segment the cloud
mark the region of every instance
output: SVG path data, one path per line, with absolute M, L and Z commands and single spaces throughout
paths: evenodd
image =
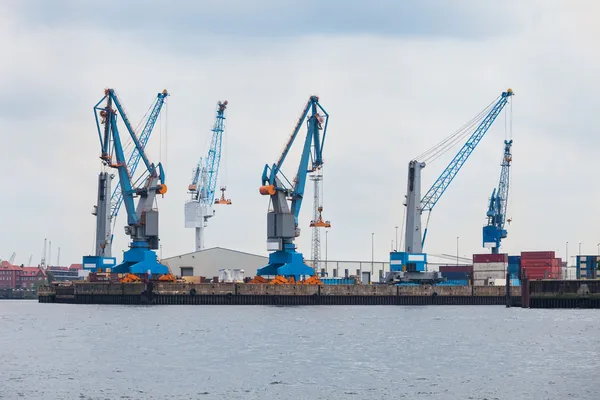
M 0 105 L 0 134 L 3 140 L 3 176 L 1 257 L 17 252 L 17 262 L 24 262 L 32 252 L 38 261 L 45 236 L 61 247 L 61 259 L 74 263 L 93 250 L 94 218 L 89 214 L 96 199 L 99 145 L 91 109 L 107 86 L 116 88 L 133 122 L 139 121 L 160 90 L 167 88 L 171 95 L 149 145 L 150 158 L 164 162 L 170 191 L 157 201 L 161 212 L 161 241 L 165 257 L 193 250 L 193 231 L 183 228 L 183 210 L 192 169 L 205 152 L 217 100 L 230 100 L 222 176 L 234 205 L 218 208 L 207 229 L 207 245 L 229 247 L 265 255 L 267 199 L 258 194 L 262 168 L 276 160 L 309 95 L 316 93 L 331 116 L 325 155 L 324 216 L 334 225 L 328 236 L 328 258 L 370 260 L 370 232 L 375 232 L 375 259 L 385 260 L 397 225 L 401 225 L 408 162 L 462 125 L 509 86 L 515 90 L 513 109 L 514 157 L 509 212 L 513 219 L 504 248 L 512 253 L 528 249 L 564 249 L 564 242 L 584 241 L 583 251 L 595 252 L 597 219 L 593 211 L 599 194 L 595 187 L 597 124 L 593 117 L 598 101 L 600 59 L 593 50 L 600 34 L 589 9 L 557 2 L 508 2 L 496 13 L 466 2 L 435 17 L 417 3 L 411 25 L 393 29 L 393 14 L 401 12 L 391 3 L 370 4 L 378 18 L 349 19 L 366 9 L 342 9 L 339 26 L 324 23 L 333 13 L 324 11 L 323 25 L 313 21 L 311 3 L 304 3 L 298 18 L 292 18 L 295 9 L 277 10 L 261 1 L 251 11 L 238 4 L 222 36 L 216 35 L 218 23 L 210 21 L 209 3 L 174 3 L 168 7 L 139 8 L 136 19 L 131 8 L 116 9 L 107 3 L 112 19 L 72 3 L 59 3 L 54 11 L 37 2 L 14 2 L 2 11 L 0 76 L 5 77 Z M 497 121 L 433 211 L 426 248 L 430 253 L 455 253 L 458 235 L 461 255 L 481 251 L 481 233 L 490 193 L 498 181 L 504 134 L 503 119 Z M 311 200 L 306 199 L 300 217 L 303 230 L 297 246 L 305 255 L 310 255 Z M 423 190 L 435 180 L 452 154 L 424 169 Z M 116 230 L 115 254 L 127 247 L 122 211 Z M 291 158 L 284 171 L 290 176 L 296 168 Z M 274 21 L 275 11 L 284 13 L 283 23 Z M 164 25 L 158 24 L 158 11 L 164 12 Z

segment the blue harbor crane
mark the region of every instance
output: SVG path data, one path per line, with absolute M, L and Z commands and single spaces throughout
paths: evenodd
M 314 269 L 305 264 L 303 255 L 297 251 L 293 240 L 300 235 L 300 230 L 298 220 L 303 199 L 307 175 L 320 169 L 323 164 L 322 152 L 326 135 L 329 116 L 320 104 L 318 96 L 311 96 L 305 106 L 298 121 L 277 162 L 271 165 L 265 165 L 262 176 L 262 185 L 259 190 L 261 194 L 270 196 L 270 203 L 272 207 L 267 215 L 267 250 L 271 252 L 269 256 L 269 264 L 257 270 L 257 276 L 276 276 L 293 277 L 297 282 L 304 277 L 315 275 Z M 307 129 L 301 156 L 296 175 L 290 182 L 281 170 L 283 164 L 293 144 L 305 122 Z
M 430 215 L 433 209 L 470 156 L 513 94 L 512 89 L 505 91 L 476 116 L 461 128 L 440 143 L 409 162 L 406 202 L 405 252 L 390 252 L 390 271 L 386 277 L 386 282 L 435 282 L 442 279 L 437 272 L 426 272 L 427 254 L 423 252 Z M 421 170 L 429 163 L 433 161 L 467 137 L 468 138 L 461 148 L 422 198 L 421 197 Z M 422 213 L 426 211 L 428 212 L 427 224 L 422 231 Z
M 510 169 L 512 158 L 511 149 L 513 140 L 504 140 L 504 152 L 501 167 L 501 172 L 498 187 L 494 189 L 490 198 L 488 210 L 486 215 L 488 219 L 487 226 L 483 226 L 483 247 L 490 248 L 493 254 L 497 254 L 501 246 L 501 240 L 507 237 L 507 231 L 505 228 L 506 221 L 510 223 L 510 219 L 506 220 L 509 188 Z
M 217 103 L 216 117 L 212 129 L 212 137 L 210 146 L 206 157 L 200 159 L 194 171 L 191 184 L 188 187 L 188 191 L 191 195 L 191 199 L 185 203 L 185 224 L 186 228 L 195 228 L 196 233 L 195 244 L 195 250 L 200 251 L 204 249 L 204 229 L 207 225 L 207 220 L 215 215 L 213 204 L 226 205 L 231 205 L 231 200 L 225 198 L 225 193 L 226 187 L 221 186 L 221 197 L 215 200 L 215 196 L 218 176 L 220 167 L 222 148 L 223 135 L 225 128 L 225 113 L 228 103 L 227 101 Z
M 169 273 L 168 267 L 159 263 L 154 250 L 158 249 L 159 238 L 158 233 L 158 211 L 154 205 L 157 194 L 164 195 L 167 190 L 162 163 L 155 164 L 151 162 L 145 152 L 145 148 L 155 123 L 168 92 L 165 90 L 159 94 L 148 119 L 139 136 L 135 132 L 114 89 L 106 89 L 104 97 L 93 107 L 101 146 L 101 160 L 106 167 L 116 169 L 119 179 L 118 185 L 109 199 L 110 181 L 113 176 L 105 172 L 99 176 L 98 204 L 95 208 L 95 214 L 97 219 L 96 256 L 84 256 L 83 263 L 85 268 L 98 272 L 111 268 L 111 272 L 122 273 L 160 275 Z M 130 249 L 124 253 L 124 261 L 116 266 L 116 259 L 110 256 L 110 244 L 112 240 L 111 226 L 120 208 L 124 203 L 127 214 L 127 225 L 124 230 L 131 238 Z M 118 128 L 118 116 L 120 116 L 132 143 L 133 148 L 127 157 Z M 137 179 L 134 175 L 141 159 L 145 169 Z M 136 197 L 138 202 L 136 207 L 135 201 Z

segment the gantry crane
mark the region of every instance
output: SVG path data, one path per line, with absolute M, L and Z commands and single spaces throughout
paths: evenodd
M 159 246 L 158 223 L 158 211 L 154 206 L 155 199 L 157 194 L 164 195 L 167 190 L 163 168 L 161 163 L 155 164 L 150 161 L 144 150 L 145 145 L 137 135 L 129 121 L 120 101 L 116 95 L 114 89 L 106 89 L 103 98 L 94 106 L 97 128 L 101 146 L 101 160 L 106 167 L 116 169 L 119 177 L 120 191 L 127 214 L 127 225 L 124 230 L 131 238 L 130 249 L 124 253 L 123 263 L 111 267 L 112 272 L 123 273 L 158 275 L 169 274 L 168 267 L 159 263 L 155 251 Z M 126 158 L 117 123 L 119 114 L 123 122 L 137 152 L 145 167 L 145 171 L 136 179 L 130 169 Z M 83 260 L 84 267 L 98 271 L 103 271 L 110 263 L 111 258 L 92 256 L 85 256 Z M 135 198 L 138 198 L 138 205 L 135 204 Z M 104 204 L 106 211 L 109 205 Z M 166 89 L 162 94 L 167 95 Z M 106 105 L 100 105 L 105 101 Z
M 406 203 L 405 252 L 390 252 L 390 270 L 385 281 L 436 281 L 441 279 L 438 272 L 426 272 L 427 254 L 422 251 L 426 237 L 430 214 L 433 209 L 452 181 L 479 143 L 513 94 L 513 90 L 509 89 L 504 92 L 474 118 L 449 137 L 413 160 L 409 162 Z M 469 136 L 465 143 L 424 196 L 421 199 L 421 172 L 428 162 L 433 161 L 467 136 Z M 421 216 L 424 211 L 429 212 L 425 229 L 423 232 Z
M 93 264 L 98 268 L 113 268 L 117 260 L 112 257 L 112 244 L 117 217 L 123 201 L 122 183 L 119 181 L 111 195 L 111 181 L 115 176 L 106 171 L 99 173 L 98 182 L 98 188 L 97 203 L 92 212 L 96 219 L 95 259 Z M 137 145 L 144 151 L 167 96 L 170 94 L 165 90 L 159 93 L 150 109 L 142 129 L 137 137 Z M 125 154 L 127 171 L 130 177 L 134 177 L 142 155 L 135 142 L 123 148 Z M 133 129 L 127 116 L 123 111 L 122 118 L 128 130 Z M 94 108 L 96 123 L 98 124 L 98 103 Z M 121 104 L 114 90 L 112 96 L 116 104 Z
M 509 189 L 510 167 L 512 159 L 511 149 L 513 140 L 504 140 L 504 152 L 501 167 L 501 172 L 498 187 L 494 189 L 490 198 L 488 210 L 486 215 L 488 219 L 487 226 L 483 226 L 483 247 L 490 248 L 493 254 L 498 254 L 501 244 L 501 240 L 507 237 L 507 232 L 505 228 L 505 223 L 511 221 L 506 219 Z
M 271 252 L 269 256 L 269 264 L 257 270 L 257 276 L 273 276 L 294 277 L 295 281 L 314 275 L 314 270 L 304 263 L 303 255 L 297 251 L 293 240 L 300 235 L 298 220 L 303 198 L 307 175 L 312 172 L 318 171 L 323 165 L 322 151 L 326 135 L 329 116 L 320 104 L 318 96 L 311 96 L 303 110 L 301 115 L 277 162 L 270 166 L 266 164 L 262 176 L 262 185 L 259 190 L 261 194 L 270 196 L 270 203 L 272 208 L 267 215 L 267 250 Z M 281 169 L 284 162 L 306 119 L 307 131 L 301 156 L 296 175 L 291 182 L 286 178 Z
M 199 161 L 193 175 L 192 182 L 188 187 L 188 191 L 191 195 L 191 199 L 185 205 L 185 224 L 186 228 L 195 228 L 195 250 L 200 251 L 204 249 L 204 229 L 207 225 L 207 220 L 215 215 L 213 204 L 226 205 L 231 205 L 231 200 L 225 198 L 225 193 L 226 187 L 221 186 L 221 197 L 215 200 L 216 185 L 219 172 L 222 148 L 223 135 L 225 127 L 225 113 L 228 103 L 227 101 L 219 101 L 217 105 L 216 117 L 212 129 L 212 137 L 210 146 L 207 156 Z

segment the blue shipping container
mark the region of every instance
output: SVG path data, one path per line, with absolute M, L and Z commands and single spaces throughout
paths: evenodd
M 464 279 L 466 280 L 449 280 L 445 282 L 441 282 L 436 284 L 436 286 L 468 286 L 468 280 Z
M 469 277 L 469 273 L 463 272 L 442 272 L 442 276 L 447 279 L 450 280 L 467 280 L 471 277 Z
M 355 284 L 353 279 L 345 278 L 320 278 L 320 279 L 324 285 L 351 285 Z
M 520 265 L 521 261 L 521 256 L 508 256 L 508 264 L 511 264 Z

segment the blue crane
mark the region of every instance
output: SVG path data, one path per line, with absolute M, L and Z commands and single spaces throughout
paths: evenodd
M 130 249 L 124 253 L 124 261 L 114 267 L 115 259 L 107 256 L 87 256 L 83 258 L 84 267 L 98 271 L 111 266 L 112 272 L 121 273 L 160 275 L 169 273 L 168 267 L 159 263 L 154 250 L 158 249 L 158 210 L 153 206 L 157 194 L 164 195 L 167 190 L 162 163 L 154 164 L 149 160 L 144 149 L 163 102 L 168 93 L 165 89 L 159 97 L 151 115 L 140 137 L 137 136 L 114 90 L 106 88 L 104 97 L 94 106 L 95 116 L 101 147 L 101 160 L 105 166 L 116 169 L 119 179 L 119 189 L 115 201 L 109 201 L 107 194 L 110 180 L 105 181 L 105 190 L 99 190 L 99 202 L 96 209 L 98 218 L 113 215 L 110 211 L 118 210 L 121 202 L 125 205 L 127 220 L 126 232 L 131 238 Z M 135 147 L 128 159 L 126 156 L 117 123 L 119 114 Z M 135 180 L 132 169 L 136 168 L 141 159 L 146 170 Z M 134 198 L 139 199 L 136 207 Z M 101 105 L 106 99 L 106 105 Z M 110 220 L 105 217 L 105 223 Z
M 501 240 L 507 237 L 507 232 L 505 228 L 505 223 L 511 221 L 506 219 L 508 199 L 510 171 L 510 167 L 512 159 L 511 149 L 513 140 L 504 140 L 504 152 L 501 167 L 501 172 L 498 187 L 494 189 L 490 198 L 488 210 L 486 215 L 488 219 L 487 226 L 483 226 L 483 246 L 487 248 L 491 248 L 493 254 L 498 254 L 501 244 Z
M 215 200 L 215 196 L 221 158 L 223 135 L 225 127 L 225 113 L 228 103 L 227 101 L 219 101 L 217 105 L 216 117 L 212 129 L 212 137 L 210 146 L 207 156 L 199 161 L 194 171 L 191 184 L 188 186 L 188 190 L 191 195 L 191 200 L 185 203 L 185 226 L 189 228 L 195 228 L 196 232 L 196 243 L 195 247 L 196 251 L 200 251 L 204 249 L 204 229 L 207 225 L 208 219 L 214 216 L 213 204 L 218 204 L 231 205 L 231 199 L 225 199 L 225 187 L 221 187 L 221 198 Z
M 426 273 L 427 256 L 423 251 L 430 214 L 433 209 L 470 156 L 513 94 L 513 90 L 509 89 L 496 99 L 475 117 L 461 128 L 439 144 L 430 149 L 415 159 L 409 162 L 408 178 L 407 182 L 405 248 L 404 252 L 390 252 L 390 272 L 388 280 L 433 280 L 437 279 L 435 273 Z M 423 197 L 421 199 L 421 172 L 427 163 L 434 160 L 465 138 L 469 137 L 457 153 Z M 424 210 L 429 213 L 425 230 L 422 232 L 421 217 Z
M 306 104 L 286 145 L 278 160 L 272 165 L 265 165 L 262 176 L 262 185 L 259 191 L 262 195 L 269 195 L 272 208 L 267 215 L 267 250 L 271 252 L 269 256 L 269 264 L 257 270 L 257 276 L 277 276 L 294 277 L 296 281 L 315 274 L 315 270 L 304 263 L 303 255 L 297 251 L 293 240 L 300 235 L 298 219 L 303 199 L 307 175 L 320 169 L 323 164 L 322 153 L 328 125 L 329 116 L 320 104 L 318 96 L 311 96 Z M 291 181 L 286 178 L 281 169 L 286 158 L 305 121 L 307 129 L 301 156 L 296 175 Z
M 105 172 L 99 174 L 98 197 L 98 204 L 94 209 L 93 213 L 96 217 L 96 255 L 100 261 L 102 257 L 111 258 L 112 252 L 112 243 L 114 235 L 114 228 L 119 211 L 123 202 L 123 196 L 121 188 L 121 182 L 118 181 L 108 203 L 106 198 L 110 192 L 111 181 L 114 176 Z M 146 121 L 138 137 L 139 143 L 142 149 L 145 149 L 156 122 L 160 114 L 163 105 L 168 95 L 168 91 L 164 90 L 160 93 L 158 93 L 155 102 L 151 107 Z M 127 161 L 126 165 L 130 176 L 134 177 L 141 158 L 141 154 L 137 146 L 133 145 L 126 156 Z M 123 112 L 122 118 L 129 130 L 131 125 L 127 116 L 121 108 Z M 117 98 L 116 94 L 113 95 Z

